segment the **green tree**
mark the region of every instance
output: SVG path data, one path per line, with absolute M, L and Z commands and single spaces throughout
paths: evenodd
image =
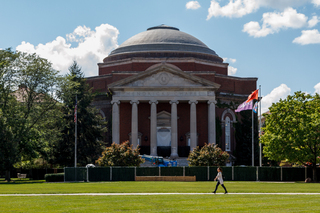
M 217 146 L 219 145 L 210 144 L 206 144 L 200 149 L 198 145 L 194 150 L 190 152 L 188 159 L 190 166 L 224 166 L 229 157 L 228 153 L 221 150 L 222 149 Z
M 58 72 L 52 68 L 52 65 L 45 59 L 41 58 L 35 54 L 30 54 L 14 52 L 10 49 L 0 50 L 0 117 L 1 135 L 5 135 L 0 140 L 1 155 L 0 156 L 1 165 L 0 169 L 10 171 L 15 163 L 23 158 L 38 158 L 45 147 L 44 140 L 42 140 L 46 134 L 46 129 L 44 125 L 50 118 L 51 112 L 56 110 L 57 101 L 53 98 L 59 95 L 57 84 L 62 80 L 58 75 Z M 10 180 L 9 172 L 5 179 Z
M 17 141 L 13 140 L 14 138 L 13 134 L 14 134 L 12 130 L 11 125 L 8 124 L 7 120 L 8 119 L 3 116 L 2 110 L 0 108 L 0 133 L 1 137 L 0 142 L 0 171 L 7 171 L 6 178 L 8 180 L 10 180 L 10 177 L 8 173 L 12 168 L 14 163 L 19 159 L 17 155 L 18 151 L 18 146 Z
M 269 109 L 271 114 L 266 115 L 266 127 L 263 128 L 264 134 L 261 138 L 262 143 L 265 145 L 263 152 L 269 158 L 277 161 L 286 160 L 291 163 L 299 163 L 307 166 L 310 162 L 312 164 L 313 172 L 313 180 L 317 182 L 316 166 L 319 162 L 320 144 L 320 98 L 319 94 L 311 95 L 300 92 L 296 92 L 293 96 L 289 96 L 285 99 L 273 104 Z
M 113 143 L 112 144 L 111 146 L 106 148 L 102 153 L 102 156 L 95 162 L 100 166 L 138 166 L 145 161 L 139 156 L 139 146 L 135 149 L 132 148 L 132 144 L 130 147 L 130 143 L 129 141 L 125 141 L 125 142 L 121 144 L 117 144 Z
M 15 81 L 16 70 L 12 68 L 14 67 L 14 63 L 19 55 L 15 53 L 9 49 L 5 50 L 0 50 L 0 136 L 0 171 L 7 171 L 6 175 L 6 179 L 10 180 L 9 172 L 12 168 L 13 164 L 18 160 L 18 145 L 16 140 L 14 140 L 14 133 L 12 128 L 15 124 L 16 119 L 15 119 L 17 104 L 15 99 L 12 94 L 14 89 L 15 84 L 14 79 Z
M 53 145 L 54 149 L 54 157 L 51 162 L 57 164 L 68 166 L 74 166 L 75 146 L 75 134 L 74 111 L 76 94 L 78 99 L 77 106 L 77 163 L 80 165 L 84 165 L 92 163 L 98 158 L 105 146 L 103 139 L 104 134 L 107 130 L 106 125 L 107 124 L 100 115 L 98 110 L 93 106 L 91 104 L 94 99 L 96 94 L 92 92 L 92 88 L 87 84 L 81 69 L 75 61 L 69 68 L 69 73 L 66 77 L 68 82 L 62 86 L 62 101 L 64 105 L 61 108 L 63 119 L 58 121 L 57 125 L 61 126 L 61 138 Z

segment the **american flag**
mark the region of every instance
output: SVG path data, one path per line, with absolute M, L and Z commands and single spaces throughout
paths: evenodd
M 77 120 L 77 100 L 76 100 L 74 112 L 74 121 L 76 124 Z

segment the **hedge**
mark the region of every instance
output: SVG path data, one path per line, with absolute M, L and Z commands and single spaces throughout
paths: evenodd
M 64 182 L 64 173 L 55 173 L 51 174 L 46 174 L 45 177 L 46 182 Z

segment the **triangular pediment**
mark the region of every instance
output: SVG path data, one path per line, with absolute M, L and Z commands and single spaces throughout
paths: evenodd
M 171 115 L 170 113 L 165 111 L 160 111 L 162 112 L 157 113 L 157 125 L 158 127 L 165 126 L 171 126 Z
M 199 83 L 191 80 L 192 79 L 185 78 L 180 76 L 175 73 L 170 72 L 166 70 L 162 70 L 151 75 L 143 78 L 137 79 L 129 83 L 123 85 L 123 86 L 136 87 L 176 87 L 174 86 L 191 87 L 201 86 L 203 85 Z
M 165 111 L 160 111 L 162 112 L 157 113 L 157 120 L 161 120 L 159 119 L 166 120 L 170 120 L 171 118 L 171 114 L 169 112 Z
M 117 88 L 177 88 L 175 87 L 183 88 L 208 87 L 212 89 L 217 89 L 221 86 L 215 83 L 193 75 L 186 73 L 178 68 L 172 65 L 166 64 L 161 64 L 152 67 L 143 72 L 138 74 L 110 84 L 109 87 L 111 90 Z

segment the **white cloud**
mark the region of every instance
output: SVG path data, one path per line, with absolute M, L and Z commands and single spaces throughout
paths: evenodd
M 237 71 L 237 68 L 236 68 L 232 66 L 228 66 L 228 75 L 235 75 Z M 223 58 L 223 61 L 226 63 L 235 63 L 236 61 L 236 59 L 230 58 Z
M 236 59 L 230 58 L 223 58 L 223 61 L 226 62 L 235 63 L 236 61 Z
M 189 1 L 186 5 L 186 9 L 191 9 L 195 10 L 201 7 L 198 1 Z
M 264 37 L 272 32 L 270 28 L 263 27 L 265 28 L 261 28 L 259 23 L 257 22 L 252 21 L 250 22 L 245 24 L 242 31 L 245 32 L 247 32 L 250 36 L 257 37 Z
M 236 61 L 236 59 L 229 58 L 229 60 L 231 63 L 235 63 Z
M 230 66 L 228 66 L 228 75 L 235 75 L 237 71 L 237 68 Z
M 281 13 L 267 13 L 263 14 L 264 25 L 269 26 L 274 30 L 278 30 L 282 28 L 300 28 L 306 25 L 307 18 L 304 14 L 298 13 L 295 9 L 291 8 L 287 8 Z
M 320 0 L 312 0 L 312 3 L 316 6 L 320 6 Z
M 255 0 L 230 0 L 228 4 L 222 7 L 220 5 L 217 1 L 218 0 L 211 0 L 211 2 L 210 6 L 208 10 L 207 20 L 214 16 L 215 17 L 220 17 L 218 16 L 234 18 L 235 17 L 241 17 L 256 11 L 259 7 L 259 2 Z
M 256 0 L 258 1 L 260 6 L 263 7 L 268 7 L 276 9 L 278 9 L 282 10 L 288 7 L 296 7 L 301 6 L 311 1 L 309 0 Z
M 303 30 L 301 36 L 294 39 L 293 42 L 293 43 L 297 43 L 302 45 L 313 44 L 320 44 L 320 34 L 318 30 L 316 29 L 312 29 L 314 30 Z
M 71 33 L 66 35 L 66 39 L 60 36 L 59 36 L 54 40 L 45 44 L 39 44 L 36 46 L 27 42 L 23 41 L 20 45 L 16 47 L 16 50 L 31 53 L 35 53 L 48 60 L 53 63 L 53 68 L 61 71 L 61 75 L 68 72 L 68 67 L 72 64 L 74 60 L 81 66 L 85 76 L 94 76 L 98 74 L 98 68 L 97 63 L 101 62 L 110 52 L 112 50 L 118 46 L 117 42 L 119 31 L 114 27 L 108 24 L 102 24 L 93 30 L 85 26 L 79 26 Z M 77 46 L 73 48 L 68 41 L 77 43 Z
M 262 106 L 261 111 L 263 113 L 267 112 L 269 107 L 274 103 L 278 102 L 281 99 L 279 98 L 284 99 L 289 95 L 290 95 L 291 89 L 285 84 L 281 84 L 280 86 L 272 90 L 271 93 L 262 98 L 261 102 Z
M 68 41 L 73 42 L 82 42 L 85 36 L 86 37 L 91 36 L 93 33 L 89 27 L 83 26 L 79 26 L 73 31 L 75 32 L 66 35 Z
M 225 17 L 235 18 L 234 17 L 238 18 L 243 16 L 249 14 L 256 12 L 260 7 L 271 8 L 281 10 L 291 7 L 297 7 L 302 6 L 311 2 L 316 6 L 320 6 L 320 0 L 229 0 L 227 5 L 220 6 L 220 0 L 211 0 L 210 6 L 208 10 L 207 20 L 214 16 L 215 18 L 220 16 Z
M 308 27 L 312 28 L 313 27 L 317 25 L 317 24 L 320 20 L 320 18 L 317 16 L 313 16 L 312 19 L 311 18 L 308 22 Z
M 266 13 L 263 14 L 263 20 L 262 18 L 263 23 L 262 26 L 257 22 L 252 21 L 244 25 L 243 32 L 247 32 L 250 36 L 257 37 L 262 37 L 278 32 L 282 29 L 292 28 L 297 29 L 306 26 L 308 18 L 303 14 L 297 12 L 295 9 L 291 8 L 287 8 L 283 11 L 285 12 L 278 13 L 274 12 Z
M 316 93 L 320 94 L 320 82 L 314 86 L 315 92 Z

